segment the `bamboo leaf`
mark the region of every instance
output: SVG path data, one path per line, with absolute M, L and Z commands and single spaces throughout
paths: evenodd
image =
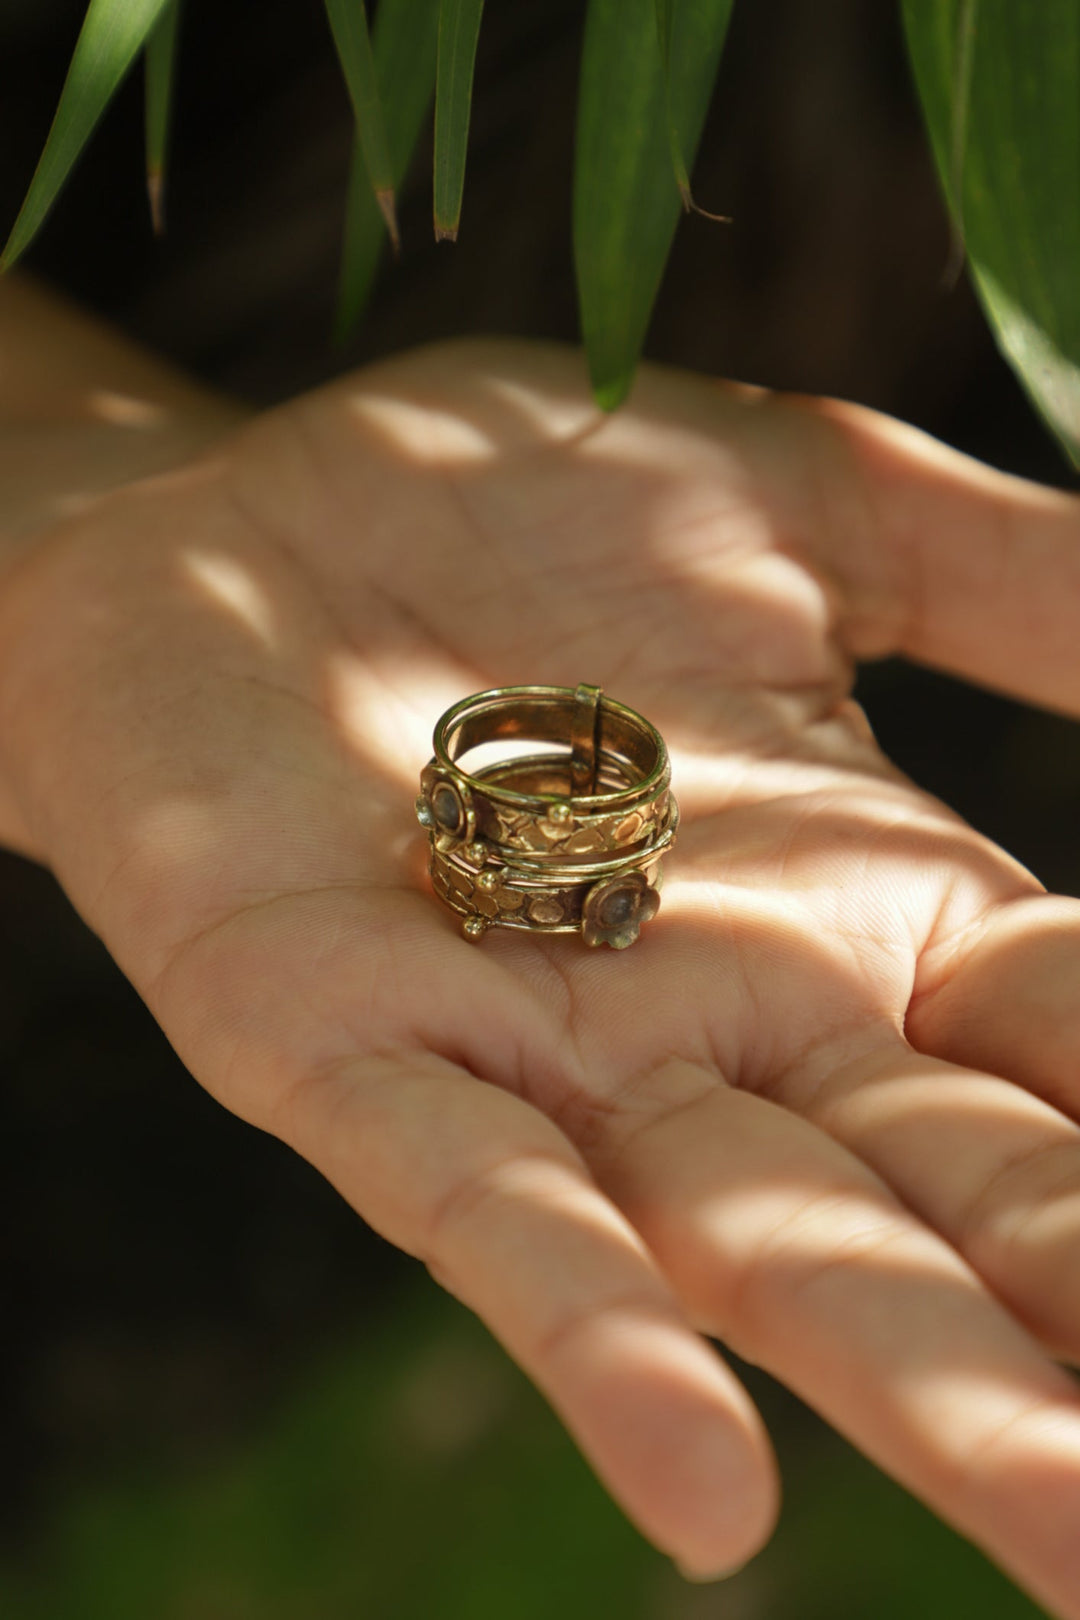
M 385 111 L 385 126 L 395 193 L 404 182 L 435 88 L 439 0 L 381 0 L 373 28 L 373 49 L 377 82 Z M 335 342 L 345 342 L 366 304 L 386 234 L 384 221 L 368 183 L 359 140 L 355 141 L 348 189 L 338 302 L 334 332 Z
M 0 272 L 11 267 L 26 249 L 41 226 L 73 166 L 132 63 L 144 45 L 169 0 L 90 0 L 50 132 L 24 201 L 0 259 Z
M 962 234 L 974 283 L 1000 347 L 1075 465 L 1080 466 L 1080 9 L 1073 0 L 1041 0 L 1038 6 L 1019 6 L 1007 0 L 903 0 L 907 39 L 944 192 L 956 227 Z
M 945 281 L 950 287 L 959 279 L 965 255 L 962 206 L 964 162 L 966 151 L 977 0 L 961 0 L 957 15 L 957 45 L 954 53 L 951 104 L 950 159 L 950 192 L 957 200 L 957 212 L 953 219 L 950 259 L 946 270 Z
M 400 245 L 396 215 L 393 173 L 364 0 L 325 0 L 326 10 L 352 103 L 360 147 L 369 179 L 395 249 Z
M 716 222 L 731 223 L 730 217 L 712 212 L 701 207 L 694 198 L 683 152 L 682 140 L 676 115 L 671 82 L 671 43 L 675 18 L 676 0 L 655 0 L 656 22 L 663 76 L 668 139 L 672 168 L 685 212 L 697 213 Z
M 484 0 L 440 0 L 434 151 L 434 224 L 436 240 L 457 240 L 463 193 L 475 58 Z
M 673 169 L 684 210 L 690 211 L 692 204 L 691 186 L 683 155 L 680 137 L 673 117 L 671 100 L 670 69 L 671 38 L 674 20 L 674 0 L 655 0 L 656 20 L 664 82 L 669 147 Z
M 146 105 L 146 154 L 147 188 L 154 233 L 162 236 L 165 227 L 164 198 L 166 156 L 172 108 L 179 18 L 179 0 L 166 0 L 166 4 L 151 32 L 145 49 Z
M 655 0 L 589 0 L 580 82 L 574 186 L 574 245 L 581 319 L 593 389 L 598 402 L 608 410 L 619 404 L 631 386 L 681 207 L 679 189 L 672 174 L 668 108 L 672 107 L 682 151 L 691 163 L 699 142 L 733 0 L 672 0 L 672 21 L 668 36 L 667 92 L 661 51 L 657 49 L 658 14 Z

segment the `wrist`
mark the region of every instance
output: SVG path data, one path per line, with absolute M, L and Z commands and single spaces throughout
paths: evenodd
M 249 410 L 193 381 L 90 316 L 17 274 L 0 284 L 0 575 L 39 536 L 108 491 L 183 464 L 247 418 Z
M 134 398 L 115 396 L 100 400 L 98 420 L 0 426 L 0 576 L 45 533 L 90 505 L 96 498 L 141 479 L 183 465 L 245 420 L 246 411 L 213 401 L 181 411 L 166 411 Z
M 38 576 L 51 576 L 47 561 L 55 538 L 78 527 L 80 513 L 92 522 L 92 509 L 111 495 L 148 478 L 186 465 L 247 419 L 250 411 L 198 384 L 86 314 L 17 274 L 0 280 L 0 619 L 0 715 L 6 719 L 11 678 L 12 630 L 27 616 L 45 634 L 49 618 L 49 593 Z M 49 856 L 23 807 L 4 727 L 0 725 L 0 844 L 45 861 Z

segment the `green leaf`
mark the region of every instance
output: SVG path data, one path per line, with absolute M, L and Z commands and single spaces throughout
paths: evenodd
M 165 225 L 164 206 L 165 163 L 172 108 L 179 18 L 179 0 L 166 0 L 166 4 L 150 34 L 145 50 L 146 152 L 147 188 L 154 231 L 158 235 L 163 234 Z
M 941 180 L 957 231 L 962 237 L 976 288 L 1001 349 L 1076 466 L 1080 466 L 1080 9 L 1074 0 L 1040 0 L 1037 6 L 1018 6 L 1014 0 L 904 0 L 904 17 L 908 43 Z
M 396 217 L 393 172 L 369 31 L 364 0 L 325 0 L 326 10 L 352 103 L 359 142 L 370 182 L 396 251 L 400 244 Z
M 440 6 L 434 148 L 434 225 L 436 240 L 457 240 L 461 212 L 475 59 L 484 0 L 441 0 Z
M 24 201 L 0 259 L 0 271 L 10 268 L 33 240 L 76 161 L 138 52 L 142 49 L 169 0 L 90 0 L 48 138 Z
M 954 54 L 951 102 L 950 159 L 950 191 L 957 199 L 958 212 L 954 218 L 949 262 L 945 278 L 946 284 L 952 286 L 959 279 L 965 255 L 962 203 L 963 172 L 967 141 L 974 40 L 974 27 L 978 0 L 961 0 L 957 16 L 956 50 Z
M 667 35 L 667 89 L 656 0 L 589 0 L 579 94 L 573 208 L 575 257 L 582 326 L 593 389 L 598 402 L 607 410 L 616 407 L 629 392 L 681 208 L 680 191 L 672 172 L 670 128 L 674 121 L 680 151 L 691 163 L 700 139 L 733 0 L 671 0 L 673 17 Z
M 435 88 L 438 29 L 438 0 L 381 0 L 373 27 L 373 49 L 377 82 L 385 111 L 385 126 L 395 192 L 404 182 Z M 386 234 L 384 221 L 367 180 L 362 152 L 358 139 L 355 143 L 348 189 L 339 292 L 334 334 L 335 341 L 343 343 L 355 326 L 369 294 Z
M 689 211 L 692 206 L 692 195 L 690 182 L 683 154 L 680 136 L 674 119 L 671 99 L 670 68 L 671 39 L 674 21 L 675 0 L 655 0 L 656 19 L 664 83 L 669 146 L 672 165 L 684 210 Z
M 699 205 L 693 195 L 683 152 L 682 140 L 672 94 L 671 75 L 671 43 L 675 20 L 676 0 L 655 0 L 656 21 L 664 82 L 665 104 L 669 149 L 673 171 L 685 211 L 698 213 L 717 222 L 730 223 L 730 217 L 710 212 Z

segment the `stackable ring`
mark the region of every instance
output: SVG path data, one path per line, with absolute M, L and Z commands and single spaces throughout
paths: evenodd
M 640 926 L 658 911 L 662 857 L 674 842 L 679 813 L 670 786 L 670 763 L 662 736 L 643 716 L 604 695 L 598 687 L 582 684 L 577 687 L 527 686 L 494 689 L 466 698 L 444 713 L 433 733 L 434 756 L 424 768 L 415 813 L 429 835 L 431 876 L 436 895 L 463 917 L 463 933 L 476 941 L 493 925 L 546 933 L 580 933 L 586 944 L 624 948 L 636 940 Z

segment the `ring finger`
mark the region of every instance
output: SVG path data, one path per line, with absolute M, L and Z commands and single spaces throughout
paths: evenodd
M 1069 1376 L 1054 1366 L 950 1246 L 920 1223 L 862 1163 L 809 1123 L 753 1095 L 727 1088 L 710 1073 L 679 1061 L 666 1065 L 648 1094 L 679 1096 L 679 1104 L 621 1127 L 615 1120 L 593 1166 L 597 1178 L 639 1229 L 697 1323 L 784 1381 L 897 1478 L 973 1539 L 1067 1620 L 1080 1620 L 1080 1399 Z
M 1061 1359 L 1080 1363 L 1080 1288 L 1076 1284 L 1076 1260 L 1080 1247 L 1080 1128 L 1051 1105 L 1011 1082 L 920 1053 L 895 1040 L 808 1085 L 793 1075 L 773 1095 L 848 1148 L 888 1182 L 903 1202 L 943 1235 L 1034 1334 Z

